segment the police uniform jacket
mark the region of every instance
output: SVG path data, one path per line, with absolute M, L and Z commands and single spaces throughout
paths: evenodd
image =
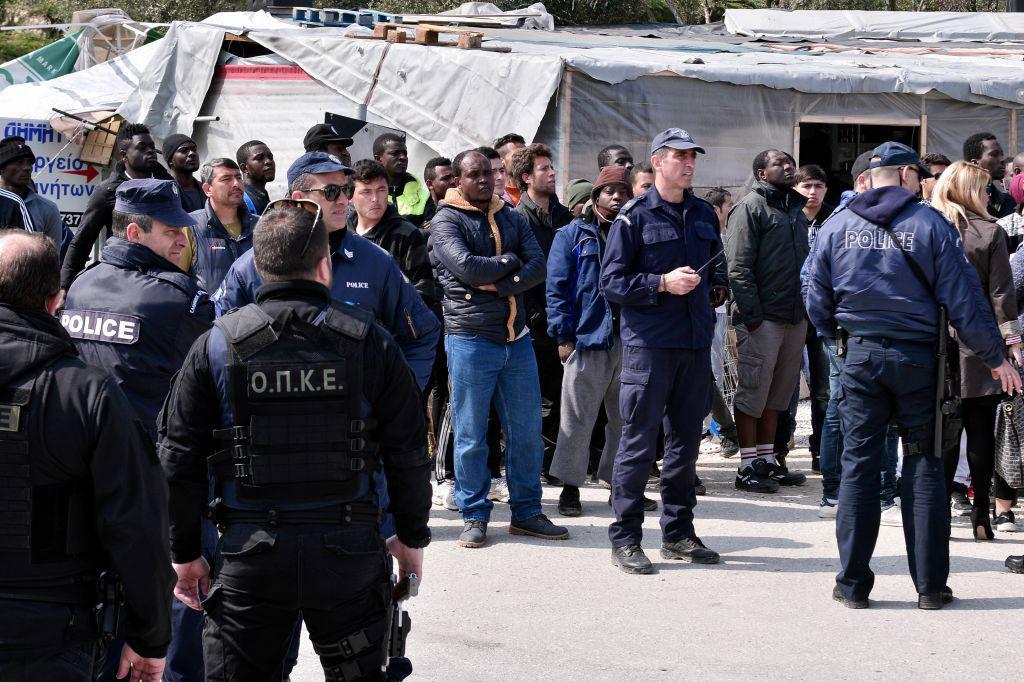
M 390 335 L 378 325 L 371 325 L 362 355 L 363 391 L 377 425 L 377 441 L 390 499 L 388 510 L 393 516 L 398 537 L 409 546 L 420 547 L 429 542 L 428 517 L 431 504 L 430 463 L 426 454 L 425 425 L 420 393 L 406 363 Z M 159 455 L 169 483 L 171 554 L 175 562 L 190 562 L 201 555 L 200 522 L 208 500 L 207 458 L 220 448 L 212 432 L 221 425 L 222 408 L 211 367 L 208 331 L 197 339 L 173 383 L 160 419 Z M 287 325 L 310 325 L 331 301 L 329 289 L 309 280 L 269 283 L 260 288 L 256 303 L 273 319 L 272 326 L 277 332 Z
M 965 259 L 957 231 L 940 213 L 919 202 L 915 195 L 900 187 L 881 187 L 857 195 L 827 221 L 818 234 L 809 269 L 807 299 L 809 319 L 823 336 L 834 339 L 840 326 L 852 336 L 875 336 L 901 340 L 933 342 L 937 337 L 940 304 L 946 307 L 951 323 L 961 339 L 990 369 L 999 366 L 1005 357 L 1004 345 L 976 272 Z M 918 281 L 883 225 L 888 225 L 931 283 L 931 291 Z
M 601 288 L 606 300 L 621 306 L 620 334 L 623 345 L 665 349 L 699 349 L 710 348 L 714 333 L 715 315 L 710 303 L 711 286 L 727 286 L 722 273 L 710 260 L 722 251 L 716 215 L 711 205 L 687 191 L 681 204 L 675 207 L 661 197 L 655 186 L 626 203 L 611 227 L 602 263 Z M 658 292 L 661 276 L 677 268 L 687 266 L 696 271 L 705 266 L 699 285 L 685 296 Z
M 395 259 L 381 248 L 350 230 L 344 229 L 329 234 L 334 278 L 331 293 L 335 300 L 352 303 L 373 314 L 398 343 L 421 388 L 425 387 L 430 377 L 440 334 L 440 322 L 424 303 L 416 289 L 406 281 Z M 218 316 L 255 301 L 257 289 L 262 285 L 250 250 L 233 263 L 219 288 L 212 297 Z
M 808 238 L 809 224 L 802 210 L 807 199 L 791 189 L 781 190 L 768 183 L 760 181 L 730 212 L 725 238 L 729 283 L 733 296 L 732 312 L 734 324 L 755 324 L 766 320 L 786 324 L 797 324 L 805 318 L 804 304 L 802 299 L 799 272 L 809 253 Z
M 37 435 L 36 446 L 28 452 L 32 495 L 31 507 L 33 551 L 43 550 L 49 524 L 44 523 L 46 492 L 69 487 L 82 493 L 82 503 L 58 516 L 69 519 L 68 543 L 87 547 L 92 558 L 76 561 L 49 560 L 27 562 L 8 550 L 0 549 L 0 594 L 22 596 L 18 599 L 5 599 L 0 620 L 0 653 L 24 656 L 33 652 L 57 651 L 97 636 L 85 623 L 68 622 L 69 613 L 65 611 L 58 622 L 44 619 L 34 602 L 69 603 L 64 591 L 73 584 L 90 591 L 83 596 L 87 605 L 95 604 L 95 568 L 111 569 L 121 576 L 126 596 L 125 638 L 135 651 L 145 657 L 164 657 L 170 637 L 170 599 L 175 579 L 168 552 L 167 490 L 151 441 L 115 381 L 102 370 L 84 364 L 58 320 L 42 311 L 0 307 L 0 432 L 6 438 L 23 428 Z M 4 488 L 4 532 L 9 534 L 19 515 L 17 490 Z M 10 389 L 35 377 L 29 403 L 24 404 Z M 24 470 L 4 473 L 4 486 L 12 486 Z M 15 453 L 7 447 L 3 463 L 10 465 Z
M 113 236 L 105 244 L 99 262 L 82 273 L 72 284 L 60 320 L 73 339 L 84 361 L 109 372 L 129 398 L 138 416 L 155 441 L 156 418 L 170 385 L 171 376 L 178 370 L 194 340 L 212 324 L 213 308 L 205 291 L 201 290 L 193 278 L 145 246 Z
M 990 306 L 1002 338 L 1019 337 L 1020 329 L 1016 299 L 1005 231 L 991 218 L 969 213 L 969 224 L 957 226 L 967 260 L 978 274 L 985 299 Z M 961 397 L 967 398 L 1003 394 L 1000 382 L 992 378 L 991 373 L 982 360 L 964 345 L 960 343 Z
M 523 294 L 543 282 L 545 275 L 545 256 L 526 220 L 497 196 L 492 198 L 486 214 L 469 203 L 457 188 L 450 188 L 431 223 L 430 252 L 438 281 L 444 292 L 443 307 L 446 333 L 475 335 L 497 344 L 511 343 L 521 336 L 528 323 Z M 484 291 L 477 287 L 492 283 L 498 291 Z

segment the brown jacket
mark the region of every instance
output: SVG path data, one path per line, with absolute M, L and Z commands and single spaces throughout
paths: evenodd
M 993 219 L 969 213 L 969 226 L 958 225 L 958 231 L 963 241 L 963 248 L 967 259 L 977 272 L 981 281 L 982 289 L 990 304 L 997 324 L 1004 339 L 1020 335 L 1018 312 L 1005 232 Z M 991 372 L 984 362 L 961 343 L 960 348 L 961 376 L 961 396 L 966 399 L 1002 393 L 1000 383 L 992 378 Z

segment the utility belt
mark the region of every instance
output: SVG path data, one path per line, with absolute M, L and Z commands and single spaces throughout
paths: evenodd
M 0 584 L 0 600 L 4 599 L 70 605 L 95 605 L 98 587 L 97 576 L 91 573 L 75 579 L 66 579 L 54 584 L 45 586 L 24 586 L 8 584 Z
M 315 525 L 379 525 L 382 517 L 380 507 L 370 502 L 354 502 L 313 509 L 279 509 L 275 508 L 251 510 L 237 509 L 225 506 L 217 499 L 207 507 L 206 516 L 218 526 L 226 526 L 240 523 L 278 526 Z

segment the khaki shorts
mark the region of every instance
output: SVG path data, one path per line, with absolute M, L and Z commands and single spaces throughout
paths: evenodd
M 796 324 L 785 324 L 765 320 L 752 334 L 743 324 L 736 327 L 738 366 L 738 383 L 734 401 L 735 408 L 744 414 L 757 418 L 761 417 L 765 409 L 779 411 L 788 410 L 798 382 L 806 336 L 806 320 Z

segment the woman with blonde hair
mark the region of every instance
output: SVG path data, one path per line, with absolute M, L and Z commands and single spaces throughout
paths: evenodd
M 1020 362 L 1021 335 L 1016 298 L 1005 232 L 987 212 L 989 173 L 976 165 L 959 160 L 943 172 L 931 195 L 931 204 L 955 225 L 961 237 L 966 257 L 978 273 L 984 293 L 1010 353 Z M 982 360 L 961 343 L 960 350 L 961 389 L 964 427 L 967 439 L 967 455 L 974 492 L 971 520 L 975 540 L 993 540 L 992 526 L 988 515 L 990 490 L 994 471 L 994 430 L 996 409 L 1003 391 Z M 999 530 L 1016 530 L 1011 508 L 1014 492 L 997 473 L 995 490 L 996 504 L 996 525 Z M 946 454 L 947 483 L 950 483 L 959 452 Z

